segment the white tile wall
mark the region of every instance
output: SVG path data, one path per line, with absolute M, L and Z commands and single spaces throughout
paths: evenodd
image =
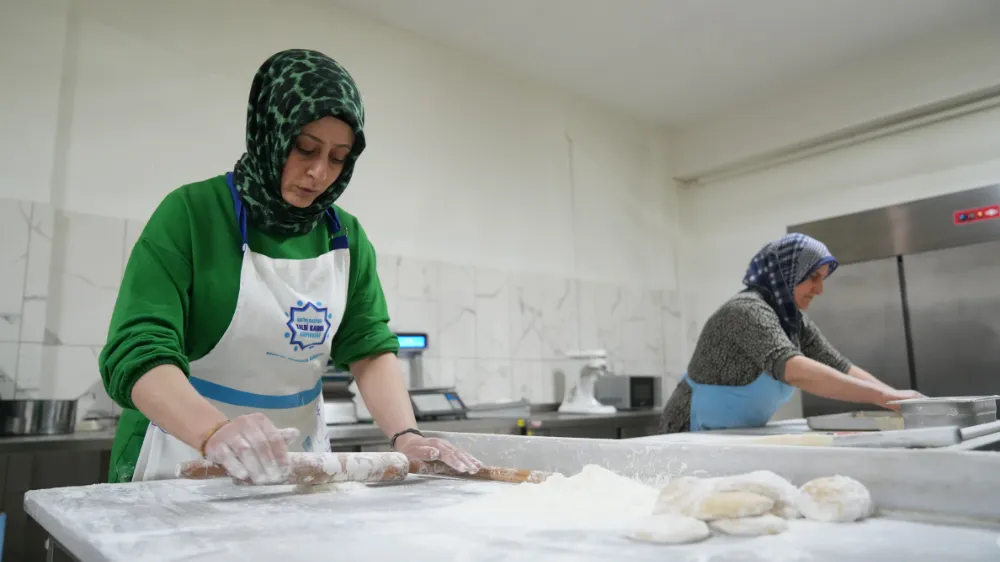
M 562 356 L 566 350 L 604 348 L 611 354 L 613 369 L 622 373 L 665 376 L 665 393 L 672 389 L 684 367 L 684 338 L 682 299 L 676 290 L 653 290 L 380 254 L 376 266 L 390 309 L 392 330 L 427 332 L 431 347 L 424 360 L 425 380 L 429 385 L 455 385 L 468 403 L 525 398 L 538 402 L 558 402 L 556 373 L 565 373 L 571 386 L 577 367 Z M 97 364 L 128 255 L 142 231 L 144 222 L 58 211 L 42 204 L 0 199 L 0 397 L 81 398 L 81 415 L 113 408 L 101 385 Z
M 1 200 L 0 205 L 0 245 L 0 342 L 18 342 L 22 322 L 24 285 L 27 267 L 30 232 L 31 204 L 10 200 Z

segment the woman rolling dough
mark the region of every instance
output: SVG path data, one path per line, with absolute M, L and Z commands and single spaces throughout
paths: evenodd
M 823 243 L 802 234 L 792 233 L 765 245 L 751 261 L 743 279 L 746 288 L 725 302 L 707 321 L 700 335 L 686 374 L 667 402 L 659 424 L 660 433 L 764 426 L 774 414 L 792 395 L 795 388 L 823 397 L 850 402 L 875 404 L 887 407 L 887 402 L 922 396 L 915 391 L 894 389 L 861 368 L 852 364 L 831 345 L 803 312 L 823 291 L 824 282 L 839 264 Z
M 260 484 L 280 482 L 288 451 L 329 451 L 322 410 L 321 379 L 330 357 L 338 368 L 350 370 L 378 427 L 390 438 L 391 446 L 414 461 L 438 460 L 461 472 L 477 472 L 480 463 L 442 439 L 424 437 L 418 429 L 397 360 L 398 340 L 388 327 L 387 307 L 376 269 L 376 252 L 357 219 L 334 204 L 347 187 L 366 142 L 363 105 L 357 86 L 347 70 L 320 52 L 296 49 L 279 52 L 263 63 L 253 80 L 247 113 L 246 150 L 230 172 L 181 187 L 166 196 L 151 217 L 131 253 L 99 364 L 108 394 L 124 408 L 113 445 L 109 478 L 111 482 L 172 478 L 178 463 L 203 458 L 224 467 L 231 476 Z

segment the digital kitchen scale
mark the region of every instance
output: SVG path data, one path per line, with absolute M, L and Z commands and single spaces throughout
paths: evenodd
M 467 415 L 466 407 L 454 387 L 441 387 L 437 388 L 427 388 L 411 389 L 409 393 L 415 416 L 418 421 L 440 420 L 447 419 L 466 419 Z

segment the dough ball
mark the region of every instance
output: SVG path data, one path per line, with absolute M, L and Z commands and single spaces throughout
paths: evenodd
M 711 529 L 723 534 L 739 536 L 751 536 L 772 535 L 781 533 L 789 529 L 786 521 L 780 517 L 770 514 L 765 514 L 753 517 L 720 519 L 713 521 L 709 524 Z
M 714 491 L 718 492 L 731 491 L 739 491 L 750 492 L 771 498 L 778 503 L 795 506 L 798 502 L 802 492 L 787 480 L 774 472 L 762 470 L 733 476 L 718 477 L 711 480 Z
M 627 536 L 633 540 L 661 544 L 682 544 L 698 542 L 710 537 L 711 533 L 707 524 L 695 518 L 679 515 L 653 515 L 641 521 Z
M 709 480 L 690 477 L 678 477 L 673 479 L 661 489 L 656 503 L 653 510 L 653 514 L 668 514 L 689 515 L 701 501 L 713 493 Z
M 874 502 L 868 489 L 858 481 L 848 477 L 838 475 L 811 480 L 801 487 L 802 496 L 798 508 L 807 519 L 825 522 L 848 522 L 857 521 L 870 516 L 874 511 Z
M 709 521 L 718 519 L 752 517 L 767 513 L 774 507 L 775 501 L 764 496 L 750 492 L 733 491 L 715 493 L 703 499 L 688 515 L 704 521 Z
M 777 474 L 767 471 L 758 471 L 740 475 L 701 479 L 690 477 L 675 478 L 661 489 L 653 514 L 676 514 L 690 516 L 703 520 L 746 517 L 760 515 L 772 510 L 777 505 L 781 506 L 780 515 L 795 516 L 798 512 L 792 506 L 797 505 L 800 492 L 796 487 Z

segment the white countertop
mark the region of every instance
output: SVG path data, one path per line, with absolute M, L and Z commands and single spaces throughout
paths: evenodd
M 584 561 L 589 560 L 753 562 L 831 561 L 876 562 L 899 559 L 904 552 L 907 562 L 968 562 L 1000 558 L 1000 531 L 878 518 L 855 524 L 825 524 L 792 520 L 790 531 L 781 535 L 756 538 L 715 537 L 703 543 L 683 546 L 650 545 L 629 541 L 620 531 L 540 530 L 522 522 L 485 513 L 478 517 L 457 517 L 447 508 L 496 490 L 505 484 L 411 477 L 402 484 L 347 491 L 303 494 L 285 486 L 268 488 L 236 487 L 227 480 L 201 481 L 166 481 L 30 491 L 25 498 L 26 511 L 80 562 L 199 562 L 284 562 L 332 560 L 465 561 Z

